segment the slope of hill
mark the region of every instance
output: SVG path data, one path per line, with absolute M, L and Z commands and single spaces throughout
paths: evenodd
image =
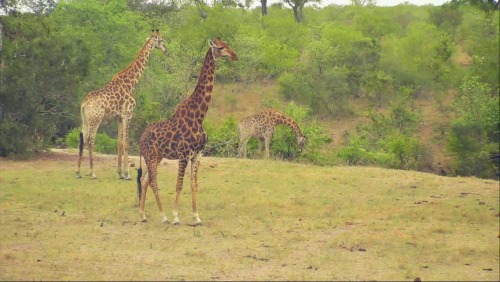
M 147 223 L 140 223 L 136 203 L 136 182 L 117 179 L 115 156 L 99 155 L 96 164 L 97 179 L 73 177 L 77 151 L 70 150 L 58 153 L 42 154 L 38 160 L 19 162 L 0 160 L 0 193 L 0 280 L 282 280 L 413 280 L 418 277 L 423 281 L 461 280 L 496 281 L 499 276 L 499 181 L 468 178 L 444 177 L 421 172 L 389 170 L 371 167 L 322 167 L 277 161 L 249 160 L 226 158 L 203 158 L 199 177 L 198 209 L 204 225 L 196 228 L 190 226 L 189 175 L 185 179 L 185 189 L 181 196 L 180 227 L 162 224 L 151 191 L 146 200 Z M 164 161 L 160 169 L 159 180 L 160 193 L 168 216 L 172 206 L 177 162 Z M 132 156 L 132 162 L 137 168 L 138 158 Z
M 279 95 L 279 85 L 274 79 L 250 84 L 225 84 L 221 83 L 215 84 L 213 103 L 206 120 L 215 123 L 222 122 L 226 117 L 233 116 L 238 120 L 245 116 L 255 113 L 265 107 L 266 101 L 277 100 L 286 103 Z M 450 108 L 455 92 L 450 90 L 448 93 L 437 98 L 430 95 L 421 95 L 415 101 L 415 111 L 422 113 L 422 120 L 417 131 L 419 138 L 432 152 L 432 167 L 427 170 L 435 173 L 450 172 L 451 157 L 446 151 L 446 134 L 451 118 Z M 329 132 L 333 141 L 326 149 L 337 151 L 342 145 L 345 133 L 355 131 L 357 125 L 370 122 L 368 115 L 368 102 L 361 98 L 349 102 L 355 115 L 330 119 L 323 117 L 317 120 L 320 125 Z M 381 112 L 387 110 L 382 108 Z

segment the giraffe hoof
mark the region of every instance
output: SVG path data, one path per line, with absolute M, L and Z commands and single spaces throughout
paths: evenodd
M 147 218 L 144 218 L 140 220 L 141 222 L 146 223 L 147 222 Z
M 177 221 L 172 224 L 174 225 L 180 225 L 180 223 L 181 222 Z
M 76 178 L 82 178 L 82 177 L 78 172 L 76 175 Z

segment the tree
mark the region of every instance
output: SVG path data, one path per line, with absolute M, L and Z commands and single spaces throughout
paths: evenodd
M 472 175 L 480 177 L 493 177 L 498 168 L 495 168 L 494 163 L 488 160 L 492 152 L 498 152 L 500 133 L 500 108 L 498 95 L 491 95 L 491 90 L 488 84 L 480 82 L 478 77 L 466 77 L 460 87 L 461 91 L 456 99 L 455 104 L 459 118 L 452 123 L 451 130 L 447 145 L 449 151 L 453 153 L 454 157 L 454 168 L 457 174 L 462 175 Z
M 295 21 L 298 23 L 302 22 L 303 18 L 303 9 L 306 3 L 316 2 L 320 4 L 321 0 L 282 0 L 283 2 L 287 4 L 293 9 Z
M 55 27 L 54 22 L 48 18 L 34 14 L 21 14 L 5 18 L 5 31 L 12 34 L 15 30 L 20 36 L 6 42 L 4 49 L 0 55 L 0 65 L 5 66 L 0 69 L 0 126 L 2 133 L 0 139 L 0 156 L 7 156 L 15 155 L 22 156 L 30 153 L 34 149 L 42 149 L 48 145 L 52 139 L 62 137 L 59 133 L 64 132 L 75 125 L 72 117 L 76 109 L 78 82 L 87 75 L 88 71 L 90 53 L 85 43 L 80 40 L 70 40 L 53 31 Z
M 479 77 L 481 82 L 488 83 L 493 93 L 497 93 L 500 88 L 499 77 L 500 77 L 499 58 L 500 47 L 499 40 L 500 29 L 499 23 L 499 12 L 497 11 L 489 17 L 485 17 L 477 8 L 463 8 L 465 12 L 463 22 L 460 27 L 458 35 L 463 42 L 462 45 L 467 53 L 472 59 L 472 64 L 468 70 L 470 75 Z
M 48 14 L 54 10 L 57 5 L 58 0 L 20 0 L 22 1 L 16 0 L 2 0 L 0 3 L 3 13 L 8 14 L 6 15 L 12 14 L 21 13 L 21 11 L 33 13 L 38 14 Z
M 463 12 L 458 8 L 458 5 L 448 4 L 443 4 L 442 6 L 433 8 L 429 11 L 430 15 L 430 21 L 434 24 L 439 28 L 445 31 L 455 37 L 456 31 L 458 27 L 462 21 L 463 16 Z
M 262 14 L 263 16 L 267 15 L 267 0 L 261 0 L 261 6 Z
M 479 8 L 484 12 L 486 13 L 487 17 L 490 17 L 492 11 L 498 10 L 499 8 L 499 4 L 500 2 L 497 0 L 453 0 L 450 2 L 454 5 L 471 5 Z
M 434 87 L 440 87 L 448 82 L 448 77 L 452 67 L 451 56 L 453 52 L 453 47 L 450 36 L 438 30 L 436 26 L 423 22 L 409 23 L 405 36 L 401 37 L 394 35 L 388 36 L 381 41 L 382 48 L 381 61 L 382 70 L 389 74 L 402 85 L 411 86 L 415 86 L 417 91 L 424 90 L 428 90 Z
M 366 5 L 370 5 L 372 6 L 376 5 L 377 0 L 351 0 L 351 4 L 354 5 L 362 6 Z

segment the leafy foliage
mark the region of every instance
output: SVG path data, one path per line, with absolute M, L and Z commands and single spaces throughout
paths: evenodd
M 455 173 L 461 175 L 472 175 L 480 177 L 494 177 L 498 170 L 494 163 L 489 159 L 492 152 L 498 153 L 499 147 L 500 113 L 500 108 L 498 96 L 490 96 L 491 90 L 487 84 L 479 82 L 477 77 L 471 77 L 464 80 L 461 86 L 461 92 L 455 101 L 455 105 L 461 117 L 453 122 L 448 142 L 448 148 L 456 157 L 454 165 Z
M 306 149 L 299 155 L 290 131 L 279 129 L 271 149 L 274 156 L 323 164 L 335 164 L 338 157 L 351 164 L 372 164 L 405 169 L 424 169 L 429 165 L 431 152 L 420 142 L 417 132 L 420 118 L 411 103 L 423 94 L 433 96 L 446 91 L 462 88 L 450 116 L 457 115 L 451 135 L 478 127 L 484 139 L 481 154 L 494 150 L 499 138 L 498 113 L 499 44 L 498 5 L 490 1 L 453 1 L 440 7 L 404 5 L 385 7 L 353 5 L 318 8 L 301 6 L 308 1 L 283 1 L 268 8 L 264 17 L 260 8 L 248 9 L 249 2 L 235 1 L 216 1 L 212 7 L 201 2 L 143 1 L 63 1 L 30 1 L 32 13 L 22 13 L 17 1 L 8 1 L 2 6 L 0 54 L 0 156 L 29 156 L 32 152 L 48 147 L 80 125 L 79 104 L 87 92 L 102 87 L 118 72 L 129 64 L 139 51 L 151 29 L 159 29 L 167 44 L 167 56 L 154 51 L 145 72 L 134 92 L 137 103 L 131 129 L 131 153 L 136 152 L 138 141 L 143 129 L 151 122 L 169 117 L 177 104 L 190 93 L 197 80 L 209 40 L 219 36 L 229 43 L 238 55 L 238 62 L 220 61 L 217 67 L 217 83 L 237 83 L 250 84 L 270 79 L 279 81 L 282 98 L 289 104 L 285 107 L 276 106 L 299 120 L 308 139 Z M 369 114 L 372 124 L 359 127 L 357 131 L 348 133 L 345 147 L 336 152 L 326 150 L 324 145 L 332 140 L 314 118 L 330 119 L 361 114 L 352 106 L 359 99 L 367 99 L 371 107 Z M 235 120 L 227 119 L 221 124 L 207 124 L 212 147 L 218 144 L 229 144 L 209 151 L 216 156 L 232 156 L 235 144 L 227 141 L 234 137 Z M 107 122 L 99 131 L 113 138 L 117 133 L 116 122 Z M 455 152 L 457 164 L 468 162 Z M 296 4 L 298 14 L 285 6 Z M 249 150 L 256 149 L 256 142 L 250 141 Z M 458 54 L 467 57 L 467 62 L 461 62 Z M 466 170 L 457 169 L 455 173 L 471 173 Z
M 412 94 L 414 90 L 403 87 L 399 91 L 397 100 L 392 103 L 389 114 L 387 115 L 370 112 L 371 124 L 358 127 L 357 132 L 351 136 L 347 136 L 347 147 L 339 150 L 338 157 L 342 159 L 349 165 L 377 165 L 390 168 L 422 170 L 429 167 L 431 162 L 430 155 L 427 148 L 416 138 L 415 133 L 420 118 L 418 113 L 412 111 Z
M 107 134 L 103 133 L 97 133 L 96 138 L 95 144 L 94 151 L 106 154 L 116 154 L 117 146 L 117 140 L 108 136 Z M 79 142 L 80 128 L 75 128 L 68 132 L 66 139 L 66 145 L 70 147 L 79 147 Z
M 24 14 L 14 17 L 8 17 L 5 21 L 5 30 L 10 33 L 18 32 L 23 34 L 5 42 L 4 48 L 0 56 L 3 66 L 0 71 L 0 126 L 5 127 L 10 133 L 0 145 L 3 149 L 0 155 L 5 156 L 12 154 L 25 154 L 32 149 L 44 149 L 54 137 L 63 136 L 65 131 L 73 126 L 71 118 L 76 110 L 76 91 L 80 88 L 79 81 L 88 74 L 90 52 L 84 45 L 79 47 L 71 40 L 52 30 L 56 28 L 52 22 L 41 16 L 30 14 Z M 15 140 L 24 140 L 19 143 Z

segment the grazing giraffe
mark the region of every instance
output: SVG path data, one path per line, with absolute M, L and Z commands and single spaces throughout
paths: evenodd
M 296 122 L 290 117 L 274 109 L 265 109 L 256 114 L 248 116 L 241 119 L 238 125 L 239 144 L 238 155 L 241 159 L 246 157 L 247 143 L 251 137 L 256 137 L 259 141 L 259 152 L 262 152 L 262 144 L 264 141 L 265 149 L 265 158 L 268 159 L 270 158 L 269 148 L 270 142 L 275 131 L 276 126 L 282 124 L 291 128 L 296 136 L 298 146 L 301 151 L 304 146 L 306 139 Z
M 196 87 L 191 95 L 178 105 L 174 113 L 169 119 L 151 124 L 144 131 L 140 140 L 140 156 L 144 157 L 147 168 L 147 172 L 141 182 L 142 166 L 140 165 L 137 178 L 140 216 L 143 222 L 147 221 L 144 210 L 147 188 L 150 185 L 155 196 L 157 205 L 163 217 L 162 221 L 167 224 L 168 220 L 163 210 L 159 195 L 157 181 L 157 168 L 162 159 L 178 159 L 179 163 L 176 187 L 176 194 L 173 212 L 173 224 L 179 224 L 178 212 L 179 208 L 179 199 L 182 188 L 185 171 L 189 161 L 191 161 L 191 178 L 192 208 L 195 225 L 201 224 L 197 209 L 197 192 L 198 188 L 197 175 L 201 156 L 208 139 L 202 124 L 207 112 L 212 96 L 215 74 L 215 60 L 220 57 L 230 57 L 234 62 L 238 58 L 231 48 L 218 37 L 214 41 L 210 41 L 209 45 Z
M 79 156 L 78 158 L 76 176 L 81 179 L 80 170 L 84 146 L 86 144 L 89 152 L 90 172 L 91 178 L 96 178 L 93 168 L 93 152 L 96 134 L 102 120 L 106 118 L 113 118 L 118 120 L 118 174 L 120 178 L 130 180 L 128 164 L 129 136 L 129 127 L 134 108 L 136 104 L 135 100 L 132 96 L 132 92 L 144 72 L 150 55 L 155 48 L 159 49 L 166 54 L 166 48 L 157 28 L 156 32 L 152 29 L 152 33 L 134 60 L 124 69 L 115 75 L 109 83 L 101 89 L 89 92 L 81 104 L 81 108 L 82 130 L 80 134 Z M 123 156 L 123 171 L 122 168 L 122 154 Z

